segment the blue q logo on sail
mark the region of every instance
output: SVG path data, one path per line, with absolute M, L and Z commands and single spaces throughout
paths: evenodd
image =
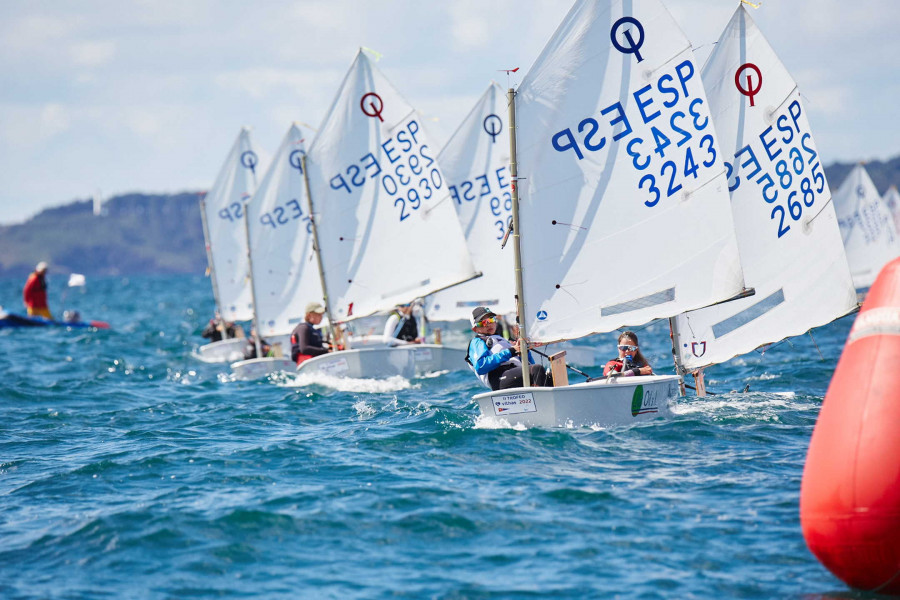
M 255 152 L 251 151 L 246 151 L 241 154 L 240 162 L 245 168 L 249 168 L 255 175 L 255 168 L 258 163 L 258 158 Z
M 496 138 L 501 132 L 503 128 L 501 118 L 495 114 L 490 114 L 483 120 L 483 127 L 486 133 L 492 137 L 492 143 L 496 143 Z
M 644 61 L 639 51 L 644 43 L 644 29 L 641 23 L 636 19 L 632 17 L 622 17 L 614 23 L 610 31 L 611 42 L 615 48 L 624 54 L 634 54 L 639 62 Z M 636 41 L 632 34 L 632 29 L 623 27 L 623 26 L 632 25 L 637 29 L 638 36 Z M 620 42 L 617 38 L 617 34 L 624 29 L 622 35 L 624 39 L 628 44 L 627 46 Z
M 305 154 L 304 150 L 300 149 L 294 149 L 289 155 L 289 164 L 300 172 L 300 174 L 303 174 L 302 161 L 303 157 Z

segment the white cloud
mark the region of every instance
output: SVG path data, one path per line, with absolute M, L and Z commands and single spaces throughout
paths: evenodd
M 39 106 L 7 105 L 0 105 L 0 111 L 5 116 L 0 121 L 0 148 L 4 149 L 4 154 L 14 148 L 17 153 L 22 151 L 29 152 L 69 129 L 72 122 L 71 110 L 67 107 L 56 103 L 49 103 Z
M 110 62 L 115 55 L 116 45 L 113 41 L 87 41 L 73 44 L 70 48 L 70 54 L 73 62 L 76 66 L 89 67 L 95 67 L 104 65 Z
M 21 17 L 5 18 L 5 23 L 2 27 L 2 35 L 0 35 L 0 43 L 9 51 L 23 51 L 28 52 L 34 48 L 56 42 L 76 31 L 82 20 L 77 18 L 69 19 L 63 16 L 48 15 L 37 12 L 33 14 L 27 14 Z
M 342 73 L 335 71 L 308 71 L 270 67 L 262 67 L 223 72 L 214 77 L 215 84 L 221 88 L 229 90 L 241 90 L 254 99 L 259 100 L 280 93 L 291 93 L 299 96 L 313 89 L 319 90 L 329 83 L 341 80 Z

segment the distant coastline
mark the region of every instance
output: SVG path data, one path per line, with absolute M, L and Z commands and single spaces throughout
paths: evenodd
M 197 192 L 185 192 L 180 194 L 156 195 L 134 193 L 114 197 L 105 202 L 99 215 L 94 214 L 92 200 L 76 201 L 66 205 L 47 209 L 24 223 L 0 227 L 0 276 L 24 276 L 31 272 L 37 262 L 43 260 L 51 264 L 51 273 L 60 274 L 75 272 L 91 276 L 107 276 L 149 274 L 204 273 L 207 266 Z
M 185 192 L 170 195 L 132 193 L 113 197 L 105 202 L 98 216 L 91 200 L 74 201 L 66 205 L 47 209 L 22 224 L 0 226 L 0 277 L 26 276 L 40 260 L 50 262 L 52 273 L 63 274 L 75 272 L 91 276 L 118 276 L 148 274 L 203 274 L 207 266 L 197 192 Z M 866 162 L 866 169 L 882 195 L 891 185 L 900 186 L 900 156 L 884 162 L 878 161 Z M 827 180 L 834 193 L 855 163 L 834 163 L 825 168 Z

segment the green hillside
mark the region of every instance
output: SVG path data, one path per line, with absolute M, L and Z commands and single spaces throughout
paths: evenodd
M 207 267 L 197 193 L 183 193 L 174 195 L 129 194 L 112 198 L 104 205 L 103 215 L 94 216 L 91 201 L 77 201 L 71 204 L 45 210 L 23 224 L 0 227 L 0 276 L 20 276 L 29 273 L 40 259 L 49 262 L 54 273 L 77 272 L 89 275 L 106 275 L 160 273 L 202 273 Z

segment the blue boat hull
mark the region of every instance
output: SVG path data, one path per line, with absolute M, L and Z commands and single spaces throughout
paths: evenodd
M 110 324 L 102 321 L 90 321 L 86 322 L 80 321 L 68 322 L 62 321 L 50 320 L 40 317 L 25 316 L 12 313 L 4 313 L 0 315 L 0 329 L 9 328 L 39 327 L 89 328 L 108 329 Z

